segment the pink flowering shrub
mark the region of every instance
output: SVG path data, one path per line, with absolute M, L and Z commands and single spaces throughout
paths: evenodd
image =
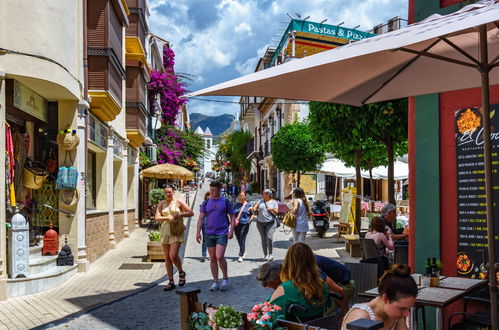
M 251 312 L 247 314 L 247 320 L 251 323 L 256 326 L 257 329 L 273 329 L 275 324 L 274 324 L 279 318 L 279 312 L 283 309 L 277 305 L 272 305 L 268 302 L 264 302 L 263 304 L 258 304 L 254 306 Z

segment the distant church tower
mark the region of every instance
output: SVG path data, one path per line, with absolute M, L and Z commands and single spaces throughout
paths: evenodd
M 211 131 L 208 126 L 204 132 L 204 136 L 205 144 L 207 149 L 211 149 L 213 145 L 213 136 Z
M 217 147 L 213 145 L 213 135 L 210 129 L 209 130 L 208 126 L 204 132 L 201 127 L 198 126 L 194 132 L 203 138 L 205 144 L 205 148 L 207 152 L 205 152 L 204 156 L 197 160 L 201 166 L 201 174 L 205 175 L 209 172 L 212 172 L 212 161 L 214 161 L 217 150 Z

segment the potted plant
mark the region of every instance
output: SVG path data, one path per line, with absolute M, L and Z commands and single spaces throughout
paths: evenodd
M 274 329 L 276 323 L 278 319 L 279 313 L 282 309 L 279 305 L 272 305 L 268 302 L 266 302 L 262 304 L 255 305 L 250 313 L 247 314 L 247 320 L 252 324 L 258 329 Z
M 214 319 L 215 323 L 220 330 L 229 330 L 229 329 L 233 330 L 237 329 L 242 323 L 242 317 L 241 313 L 237 312 L 232 306 L 221 305 L 214 314 Z
M 160 241 L 160 233 L 157 231 L 150 231 L 149 234 L 149 240 L 147 243 L 147 261 L 149 262 L 152 260 L 163 260 L 164 262 L 164 254 Z
M 202 312 L 197 313 L 195 312 L 190 315 L 189 320 L 189 329 L 192 330 L 211 330 L 212 328 L 209 324 L 209 318 L 207 314 L 203 312 Z

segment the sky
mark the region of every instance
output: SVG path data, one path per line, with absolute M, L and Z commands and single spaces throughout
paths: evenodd
M 297 13 L 303 17 L 310 16 L 309 20 L 317 22 L 327 19 L 326 24 L 336 24 L 344 22 L 342 26 L 352 28 L 360 24 L 359 30 L 370 31 L 374 25 L 387 22 L 392 17 L 399 16 L 406 19 L 408 10 L 408 0 L 224 0 L 148 0 L 151 15 L 149 19 L 151 32 L 168 40 L 176 55 L 175 64 L 175 72 L 193 74 L 193 78 L 188 87 L 191 92 L 253 72 L 259 59 L 265 52 L 268 46 L 277 44 L 290 20 L 287 13 L 295 17 Z M 187 107 L 190 113 L 202 113 L 208 115 L 215 115 L 226 113 L 236 115 L 239 110 L 239 104 L 189 100 Z M 206 99 L 214 99 L 229 102 L 238 102 L 238 97 L 202 97 Z

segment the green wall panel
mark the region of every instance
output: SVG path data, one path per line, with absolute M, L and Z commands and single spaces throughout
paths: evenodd
M 415 233 L 416 237 L 415 256 L 416 271 L 421 273 L 425 271 L 424 266 L 427 258 L 432 257 L 440 258 L 440 190 L 439 167 L 439 99 L 438 94 L 416 96 L 415 136 L 416 150 L 415 174 L 416 192 L 416 224 Z

